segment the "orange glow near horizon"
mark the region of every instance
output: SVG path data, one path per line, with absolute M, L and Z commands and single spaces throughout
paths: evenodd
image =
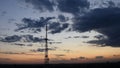
M 97 62 L 106 62 L 110 60 L 111 61 L 118 61 L 120 58 L 120 54 L 118 53 L 120 52 L 114 53 L 120 49 L 118 47 L 118 50 L 110 47 L 106 47 L 106 48 L 97 48 L 99 49 L 94 48 L 90 49 L 89 47 L 89 49 L 85 48 L 88 50 L 82 50 L 82 49 L 78 51 L 79 50 L 69 52 L 65 52 L 61 51 L 61 53 L 58 49 L 58 52 L 57 49 L 54 53 L 54 51 L 50 51 L 49 53 L 50 63 L 59 63 L 60 61 L 60 64 L 62 60 L 63 61 L 72 63 L 72 61 L 73 61 L 77 63 L 82 63 Z M 11 60 L 3 60 L 3 62 L 10 64 L 43 64 L 44 62 L 44 53 L 36 53 L 32 54 L 27 54 L 29 55 L 23 54 L 18 55 L 20 54 L 0 54 L 0 59 L 3 58 L 8 58 Z M 103 56 L 104 58 L 99 59 L 95 59 L 96 56 Z M 55 56 L 57 52 L 58 55 L 61 54 L 65 55 L 63 56 Z M 79 57 L 85 57 L 85 59 L 79 59 Z M 77 59 L 79 60 L 71 60 L 72 58 Z M 112 55 L 119 55 L 115 57 L 115 56 Z M 107 50 L 105 49 L 107 48 Z M 56 62 L 53 62 L 54 61 Z

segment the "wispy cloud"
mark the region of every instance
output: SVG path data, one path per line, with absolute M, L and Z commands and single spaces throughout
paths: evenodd
M 0 52 L 2 54 L 26 54 L 23 52 L 19 53 L 15 52 Z
M 33 55 L 31 56 L 37 55 L 41 55 L 39 54 L 35 54 L 22 52 L 0 52 L 0 54 L 4 54 L 15 55 Z
M 30 47 L 34 45 L 32 44 L 25 44 L 17 43 L 13 43 L 13 45 L 22 46 L 29 46 Z
M 65 54 L 53 54 L 57 57 L 61 57 L 65 56 Z
M 115 57 L 120 57 L 119 53 L 118 55 L 112 55 Z
M 85 35 L 81 36 L 69 36 L 66 38 L 64 39 L 70 39 L 77 38 L 75 39 L 80 38 L 85 38 L 83 39 L 88 38 L 90 37 L 88 36 L 83 36 Z
M 44 39 L 37 37 L 33 37 L 33 35 L 19 35 L 21 36 L 17 35 L 12 35 L 14 36 L 8 36 L 4 38 L 3 37 L 0 41 L 3 42 L 9 42 L 7 43 L 14 42 L 23 42 L 21 41 L 26 42 L 33 42 L 34 43 L 39 42 L 43 42 L 44 40 Z M 24 44 L 19 44 L 22 45 Z
M 103 59 L 105 57 L 103 56 L 97 56 L 94 58 L 99 59 Z
M 1 16 L 5 16 L 7 13 L 7 11 L 2 11 L 1 14 Z
M 45 52 L 45 48 L 40 48 L 36 49 L 32 49 L 29 51 L 34 52 Z M 54 51 L 58 48 L 48 48 L 48 50 L 53 51 Z
M 42 12 L 43 11 L 47 11 L 45 10 L 52 11 L 54 10 L 54 2 L 53 1 L 55 0 L 49 1 L 51 0 L 24 0 L 26 4 L 27 3 L 30 4 L 34 6 L 34 9 L 36 9 Z
M 0 58 L 0 60 L 12 60 L 9 58 Z
M 71 58 L 71 60 L 84 60 L 88 58 L 81 56 L 76 58 Z

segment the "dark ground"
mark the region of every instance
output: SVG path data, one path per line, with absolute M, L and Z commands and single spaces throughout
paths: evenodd
M 120 68 L 120 62 L 117 62 L 113 63 L 94 63 L 80 64 L 50 64 L 46 65 L 42 64 L 29 64 L 31 65 L 27 64 L 29 65 L 23 64 L 19 65 L 15 64 L 9 65 L 11 64 L 2 64 L 1 63 L 0 68 Z

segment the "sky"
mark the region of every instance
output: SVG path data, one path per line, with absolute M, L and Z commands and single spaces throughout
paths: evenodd
M 120 61 L 120 41 L 119 43 L 120 37 L 120 1 L 118 0 L 0 0 L 0 64 L 44 64 L 45 40 L 45 26 L 47 23 L 48 29 L 48 45 L 50 64 L 69 63 L 89 63 L 110 62 L 116 62 Z

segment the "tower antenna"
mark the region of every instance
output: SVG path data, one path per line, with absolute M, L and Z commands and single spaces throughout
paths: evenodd
M 45 64 L 49 64 L 49 60 L 48 53 L 48 35 L 47 34 L 48 28 L 46 23 L 46 32 L 45 45 Z

